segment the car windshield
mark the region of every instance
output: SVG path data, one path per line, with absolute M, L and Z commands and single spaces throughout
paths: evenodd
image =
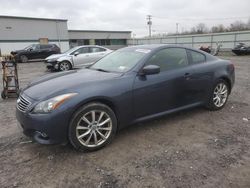
M 37 47 L 35 46 L 37 45 L 34 44 L 30 45 L 24 48 L 24 50 L 35 49 Z
M 92 69 L 101 70 L 109 72 L 126 72 L 133 68 L 133 67 L 147 54 L 136 50 L 131 51 L 125 50 L 118 50 L 104 57 L 98 61 L 93 65 L 89 68 Z

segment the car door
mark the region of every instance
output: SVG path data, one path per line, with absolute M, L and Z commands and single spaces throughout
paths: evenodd
M 78 49 L 72 53 L 73 57 L 74 66 L 76 67 L 80 67 L 84 66 L 84 65 L 89 63 L 91 61 L 90 56 L 89 47 L 82 47 Z
M 52 54 L 51 51 L 52 46 L 48 44 L 46 45 L 40 45 L 40 48 L 39 59 L 44 59 L 48 57 L 48 56 Z
M 189 49 L 187 49 L 188 59 L 189 57 L 189 63 L 190 65 L 194 70 L 192 74 L 192 81 L 190 87 L 189 85 L 190 92 L 193 94 L 190 96 L 190 100 L 197 102 L 203 102 L 207 100 L 208 96 L 210 96 L 211 90 L 213 86 L 213 81 L 214 67 L 212 63 L 210 67 L 209 61 L 208 63 L 205 55 L 199 52 Z
M 90 62 L 91 62 L 93 63 L 97 61 L 107 54 L 107 50 L 105 48 L 97 47 L 90 47 L 90 54 L 91 52 L 90 57 Z
M 38 59 L 39 57 L 40 49 L 40 45 L 39 44 L 35 44 L 37 45 L 33 45 L 29 50 L 28 48 L 27 55 L 28 59 Z
M 154 114 L 173 109 L 190 104 L 191 103 L 188 99 L 189 94 L 189 84 L 192 79 L 191 77 L 193 70 L 188 64 L 188 60 L 186 50 L 183 48 L 165 48 L 157 52 L 149 58 L 145 65 L 156 65 L 160 66 L 160 73 L 151 75 L 142 76 L 138 75 L 135 79 L 133 91 L 133 97 L 135 114 L 136 118 Z

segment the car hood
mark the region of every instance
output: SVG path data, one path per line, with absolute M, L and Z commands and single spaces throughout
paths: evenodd
M 14 50 L 16 51 L 11 51 L 11 54 L 14 55 L 20 53 L 26 52 L 26 50 Z
M 55 54 L 51 55 L 44 60 L 46 60 L 57 59 L 64 56 L 67 56 L 67 54 Z
M 49 75 L 46 75 L 37 79 L 30 83 L 27 87 L 23 89 L 23 92 L 29 97 L 35 100 L 39 100 L 48 98 L 65 93 L 70 92 L 76 92 L 77 88 L 88 87 L 88 85 L 106 80 L 111 80 L 115 78 L 119 77 L 123 74 L 119 73 L 103 72 L 95 70 L 87 69 L 83 69 L 79 70 L 75 70 L 58 73 L 54 73 Z

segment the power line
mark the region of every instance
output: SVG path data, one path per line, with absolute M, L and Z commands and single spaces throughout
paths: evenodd
M 206 21 L 209 20 L 213 21 L 216 20 L 226 20 L 241 19 L 245 19 L 250 18 L 250 16 L 238 17 L 232 17 L 216 18 L 206 17 L 194 18 L 169 18 L 163 17 L 153 16 L 154 18 L 161 19 L 166 19 L 170 20 L 171 19 L 171 20 L 175 19 L 180 20 L 186 20 L 191 21 L 206 20 Z

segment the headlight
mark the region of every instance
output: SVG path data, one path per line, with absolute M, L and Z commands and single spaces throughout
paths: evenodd
M 67 100 L 76 95 L 78 94 L 76 93 L 67 93 L 69 94 L 65 94 L 54 97 L 45 101 L 43 101 L 37 104 L 33 110 L 34 113 L 48 113 L 56 109 L 57 108 Z
M 58 58 L 54 58 L 52 59 L 48 59 L 47 62 L 52 62 L 57 61 Z

